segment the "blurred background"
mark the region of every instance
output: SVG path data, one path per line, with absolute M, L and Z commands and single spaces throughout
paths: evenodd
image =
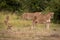
M 0 12 L 12 12 L 11 14 L 15 13 L 16 14 L 20 15 L 24 13 L 25 12 L 44 12 L 45 13 L 50 12 L 54 12 L 54 18 L 51 20 L 55 23 L 60 23 L 60 0 L 0 0 Z M 3 13 L 5 14 L 7 13 Z M 1 14 L 2 13 L 0 13 L 0 14 Z M 10 13 L 8 13 L 8 14 L 9 14 Z

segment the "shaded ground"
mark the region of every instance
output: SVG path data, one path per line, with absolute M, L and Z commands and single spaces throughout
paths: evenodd
M 41 29 L 36 29 L 38 28 L 31 29 L 30 27 L 26 27 L 18 28 L 14 27 L 16 28 L 12 28 L 11 30 L 1 30 L 0 33 L 0 40 L 60 40 L 60 34 L 59 30 L 60 32 L 59 28 L 58 30 L 56 29 L 57 30 L 53 29 L 55 30 L 49 29 L 51 30 Z

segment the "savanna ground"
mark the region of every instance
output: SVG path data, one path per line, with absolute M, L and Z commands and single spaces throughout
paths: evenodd
M 50 29 L 48 30 L 46 29 L 44 24 L 39 24 L 35 25 L 35 26 L 32 30 L 32 21 L 30 20 L 26 21 L 28 20 L 23 20 L 21 17 L 14 14 L 15 15 L 8 14 L 2 14 L 5 12 L 0 12 L 0 40 L 60 40 L 60 25 L 59 24 L 55 24 L 51 23 L 50 25 Z M 12 28 L 7 30 L 7 26 L 4 24 L 4 20 L 6 16 L 7 15 L 11 16 L 10 17 L 9 22 L 12 26 Z

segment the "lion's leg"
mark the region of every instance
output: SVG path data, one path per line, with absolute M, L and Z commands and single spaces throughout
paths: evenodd
M 46 29 L 49 29 L 50 27 L 50 23 L 46 23 Z
M 50 27 L 50 20 L 47 20 L 46 24 L 46 28 L 49 29 Z

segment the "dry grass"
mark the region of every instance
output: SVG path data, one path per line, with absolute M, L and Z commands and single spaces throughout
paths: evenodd
M 5 16 L 2 12 L 2 15 L 0 12 L 0 40 L 59 40 L 60 38 L 60 36 L 57 35 L 60 35 L 60 25 L 58 24 L 51 24 L 51 26 L 49 30 L 47 30 L 44 26 L 44 24 L 38 24 L 34 27 L 36 28 L 31 29 L 32 25 L 32 21 L 30 20 L 26 21 L 28 20 L 23 20 L 18 16 L 14 14 L 15 15 L 8 14 L 10 17 L 9 24 L 10 22 L 12 26 L 13 25 L 12 29 L 8 30 L 7 31 L 7 27 L 4 23 L 4 20 L 6 16 L 6 14 Z M 54 30 L 55 29 L 57 30 Z

